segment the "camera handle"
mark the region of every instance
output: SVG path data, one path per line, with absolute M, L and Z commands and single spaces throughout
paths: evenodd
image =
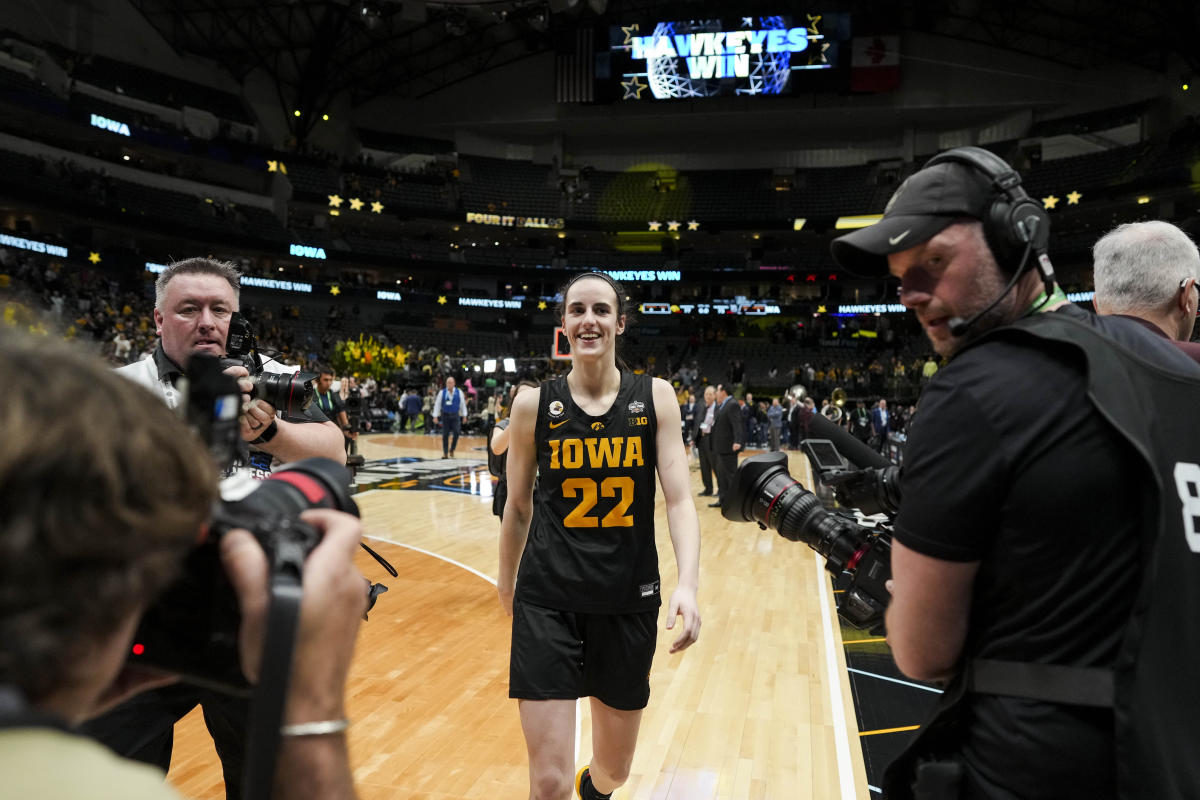
M 279 748 L 280 731 L 290 682 L 293 651 L 300 617 L 302 596 L 302 572 L 306 551 L 302 544 L 291 537 L 279 536 L 271 564 L 270 599 L 259 674 L 253 696 L 247 730 L 246 770 L 243 776 L 243 796 L 249 798 L 271 798 Z M 300 526 L 304 524 L 286 518 L 277 522 L 277 527 Z

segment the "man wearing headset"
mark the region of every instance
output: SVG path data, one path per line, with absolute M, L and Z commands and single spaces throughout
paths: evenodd
M 1199 609 L 1196 522 L 1182 515 L 1200 496 L 1200 436 L 1189 426 L 1154 414 L 1200 400 L 1200 368 L 1168 343 L 1130 320 L 1093 315 L 1067 302 L 1047 257 L 1048 217 L 1004 161 L 979 148 L 959 148 L 937 156 L 898 188 L 879 223 L 833 241 L 833 257 L 852 273 L 898 277 L 901 302 L 915 313 L 937 353 L 951 360 L 930 381 L 908 438 L 892 552 L 893 596 L 886 618 L 889 644 L 899 669 L 915 679 L 948 682 L 937 712 L 885 777 L 885 797 L 1048 798 L 1185 797 L 1200 791 L 1200 769 L 1185 753 L 1196 745 L 1187 713 L 1162 708 L 1155 693 L 1187 683 L 1174 703 L 1195 710 L 1198 696 L 1183 668 L 1200 639 L 1189 632 L 1174 641 L 1161 624 Z M 1174 613 L 1167 613 L 1165 582 L 1182 584 Z M 1154 703 L 1157 721 L 1137 712 Z

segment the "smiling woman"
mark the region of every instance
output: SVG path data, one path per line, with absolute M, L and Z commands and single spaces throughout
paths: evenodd
M 626 327 L 626 295 L 612 277 L 599 273 L 583 273 L 563 287 L 559 314 L 574 357 L 569 374 L 515 398 L 511 417 L 508 471 L 509 494 L 502 523 L 497 591 L 503 608 L 513 619 L 509 695 L 517 698 L 528 751 L 532 798 L 562 798 L 570 791 L 569 777 L 574 771 L 572 743 L 578 697 L 591 697 L 593 759 L 576 774 L 575 789 L 583 800 L 603 800 L 628 780 L 643 712 L 648 703 L 660 597 L 660 580 L 654 530 L 656 472 L 662 486 L 678 570 L 678 584 L 670 599 L 666 627 L 673 628 L 680 615 L 684 623 L 669 652 L 678 653 L 696 641 L 701 623 L 697 602 L 699 531 L 681 433 L 680 408 L 667 382 L 632 373 L 617 366 L 616 343 Z

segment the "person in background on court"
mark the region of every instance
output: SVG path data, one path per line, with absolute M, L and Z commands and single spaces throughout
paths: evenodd
M 772 452 L 779 451 L 781 442 L 784 414 L 784 410 L 778 397 L 773 397 L 770 406 L 766 412 L 769 435 L 769 450 Z
M 352 430 L 341 398 L 338 392 L 331 390 L 334 377 L 332 369 L 322 366 L 319 371 L 314 394 L 314 402 L 329 420 L 333 421 L 342 431 L 345 438 L 345 449 L 349 454 L 352 441 L 356 440 L 359 432 Z
M 1098 314 L 1119 315 L 1135 320 L 1151 331 L 1170 340 L 1192 359 L 1200 362 L 1200 343 L 1190 342 L 1200 306 L 1200 252 L 1190 237 L 1176 226 L 1164 221 L 1148 221 L 1120 225 L 1096 242 L 1093 248 L 1095 297 L 1093 302 Z
M 649 698 L 649 675 L 656 645 L 660 587 L 655 533 L 655 472 L 662 486 L 668 525 L 678 567 L 678 581 L 668 604 L 666 629 L 673 629 L 679 616 L 684 622 L 669 651 L 679 653 L 697 640 L 701 623 L 697 600 L 700 530 L 689 488 L 688 460 L 680 432 L 680 407 L 671 386 L 664 380 L 634 374 L 617 366 L 617 340 L 626 328 L 626 293 L 604 273 L 581 273 L 563 287 L 559 315 L 573 355 L 570 373 L 519 395 L 513 403 L 508 454 L 509 493 L 501 530 L 498 588 L 500 604 L 512 618 L 510 697 L 517 698 L 529 756 L 530 800 L 565 800 L 571 794 L 577 698 L 591 697 L 593 754 L 590 763 L 575 774 L 575 792 L 584 800 L 606 799 L 629 778 L 642 714 Z
M 433 404 L 433 418 L 435 422 L 440 421 L 442 425 L 443 453 L 443 458 L 452 458 L 461 432 L 461 420 L 467 412 L 466 399 L 462 390 L 456 388 L 455 378 L 451 376 L 446 378 L 444 389 L 439 391 Z
M 495 515 L 503 519 L 504 506 L 508 495 L 506 469 L 510 417 L 504 417 L 496 422 L 488 434 L 487 443 L 488 464 L 489 472 L 497 478 L 493 494 L 492 510 Z M 509 409 L 518 394 L 530 388 L 537 388 L 537 382 L 527 379 L 522 379 L 512 387 L 509 404 Z M 489 398 L 489 402 L 495 403 L 495 395 Z
M 718 482 L 718 500 L 709 504 L 709 507 L 720 507 L 722 501 L 728 497 L 737 467 L 739 453 L 745 446 L 746 429 L 743 419 L 741 407 L 730 395 L 724 384 L 718 384 L 715 393 L 716 412 L 711 435 L 711 452 Z
M 38 392 L 14 392 L 0 407 L 5 443 L 0 456 L 0 656 L 0 795 L 13 798 L 179 800 L 160 769 L 120 757 L 74 731 L 79 722 L 140 689 L 169 682 L 171 677 L 123 664 L 142 612 L 177 575 L 210 516 L 218 477 L 206 446 L 159 399 L 66 344 L 0 332 L 0 380 L 6 385 L 37 385 Z M 284 718 L 285 726 L 344 719 L 345 683 L 366 598 L 353 558 L 362 534 L 359 519 L 339 512 L 315 509 L 301 515 L 323 535 L 305 563 L 303 600 Z M 355 796 L 344 734 L 285 735 L 281 739 L 274 800 L 349 800 Z M 220 560 L 234 587 L 243 616 L 239 646 L 243 672 L 255 679 L 266 621 L 268 561 L 256 539 L 246 530 L 232 530 L 220 540 Z
M 699 466 L 703 490 L 698 494 L 702 496 L 710 496 L 714 495 L 713 478 L 713 462 L 712 443 L 710 435 L 715 420 L 716 404 L 716 389 L 711 386 L 706 386 L 703 391 L 703 408 L 697 407 L 695 417 L 693 440 L 698 452 Z
M 1048 255 L 1049 219 L 1041 203 L 1026 195 L 1012 167 L 985 149 L 964 146 L 938 155 L 900 185 L 877 224 L 832 241 L 833 257 L 848 272 L 898 278 L 900 299 L 915 315 L 945 365 L 931 377 L 908 435 L 891 555 L 892 596 L 886 617 L 887 640 L 900 671 L 918 680 L 948 682 L 934 715 L 884 775 L 885 798 L 1179 798 L 1200 796 L 1195 716 L 1200 700 L 1194 674 L 1200 631 L 1179 622 L 1200 612 L 1200 563 L 1195 528 L 1200 432 L 1193 420 L 1200 401 L 1200 366 L 1135 321 L 1091 314 L 1070 303 L 1057 285 Z
M 890 417 L 886 399 L 880 398 L 876 406 L 870 410 L 871 430 L 871 437 L 878 442 L 878 449 L 880 453 L 886 454 L 888 450 L 888 438 L 890 430 Z
M 170 264 L 157 278 L 154 320 L 160 340 L 153 356 L 114 371 L 151 391 L 172 410 L 181 402 L 175 384 L 194 354 L 224 357 L 232 314 L 238 310 L 240 297 L 240 272 L 231 264 L 206 258 L 192 258 Z M 165 771 L 171 762 L 174 724 L 199 704 L 223 766 L 227 797 L 236 800 L 241 790 L 248 705 L 247 700 L 191 685 L 180 684 L 144 692 L 85 724 L 81 729 L 121 755 L 156 765 Z M 259 479 L 268 477 L 276 465 L 314 456 L 345 463 L 342 433 L 313 402 L 301 417 L 283 418 L 271 404 L 243 393 L 240 433 L 247 449 L 239 455 L 231 472 Z M 246 367 L 233 365 L 224 372 L 239 378 L 243 390 L 249 389 Z M 295 371 L 273 359 L 264 359 L 264 371 L 279 374 Z

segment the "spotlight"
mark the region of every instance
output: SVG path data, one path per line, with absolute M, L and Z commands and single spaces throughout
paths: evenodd
M 509 357 L 505 357 L 503 360 L 504 369 L 506 373 L 517 373 L 516 359 Z
M 490 374 L 496 372 L 497 360 L 493 358 L 484 359 L 483 366 L 483 371 Z

